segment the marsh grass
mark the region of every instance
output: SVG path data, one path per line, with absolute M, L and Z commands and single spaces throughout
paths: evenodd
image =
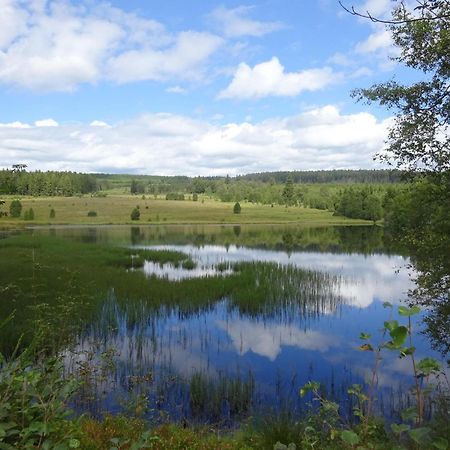
M 255 385 L 254 377 L 250 372 L 245 379 L 239 376 L 235 377 L 231 377 L 221 374 L 216 379 L 201 372 L 197 372 L 192 375 L 189 381 L 189 398 L 191 414 L 192 418 L 205 420 L 210 423 L 218 423 L 227 418 L 234 421 L 240 417 L 244 417 L 251 411 Z

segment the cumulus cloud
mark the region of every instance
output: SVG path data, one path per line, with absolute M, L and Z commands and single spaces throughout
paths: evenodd
M 162 81 L 173 78 L 197 79 L 199 75 L 199 66 L 222 44 L 222 39 L 211 34 L 191 31 L 179 33 L 174 43 L 170 47 L 162 49 L 143 48 L 136 50 L 131 50 L 111 59 L 108 64 L 109 72 L 113 80 L 120 83 L 141 80 L 153 80 Z
M 95 172 L 117 172 L 157 174 L 216 175 L 234 174 L 272 170 L 295 170 L 374 167 L 372 156 L 383 149 L 388 127 L 391 119 L 379 121 L 371 114 L 363 113 L 344 115 L 335 106 L 327 106 L 289 117 L 269 119 L 252 124 L 246 122 L 221 124 L 170 114 L 149 114 L 110 125 L 97 121 L 85 125 L 61 123 L 57 126 L 44 126 L 52 123 L 49 118 L 34 124 L 14 123 L 0 125 L 0 151 L 2 164 L 9 166 L 18 162 L 25 163 L 32 169 L 56 169 Z
M 250 12 L 254 8 L 250 6 L 241 6 L 230 9 L 221 6 L 213 10 L 213 11 L 208 18 L 214 24 L 215 24 L 224 36 L 234 38 L 244 36 L 252 36 L 259 37 L 264 35 L 284 28 L 284 25 L 280 22 L 264 22 L 251 19 L 247 17 Z
M 275 56 L 270 60 L 256 65 L 252 68 L 245 63 L 241 63 L 235 72 L 234 77 L 229 86 L 219 93 L 219 98 L 255 99 L 268 96 L 297 96 L 303 91 L 316 91 L 336 81 L 340 77 L 328 67 L 316 69 L 310 69 L 292 73 L 286 72 L 284 67 Z
M 72 90 L 82 83 L 93 84 L 106 79 L 118 82 L 127 82 L 143 80 L 169 80 L 173 78 L 193 78 L 201 76 L 202 65 L 221 44 L 223 40 L 215 35 L 188 30 L 177 33 L 169 33 L 161 23 L 125 12 L 106 3 L 80 2 L 76 5 L 63 0 L 32 2 L 16 2 L 9 0 L 0 0 L 2 15 L 0 31 L 0 83 L 42 91 L 63 91 Z

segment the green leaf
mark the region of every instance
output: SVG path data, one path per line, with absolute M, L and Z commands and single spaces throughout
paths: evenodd
M 400 315 L 409 317 L 417 314 L 421 311 L 420 307 L 416 306 L 413 306 L 410 308 L 404 306 L 400 306 L 398 309 L 399 316 Z
M 414 354 L 414 353 L 416 349 L 413 345 L 412 347 L 405 347 L 401 349 L 400 350 L 400 357 L 405 357 L 405 356 Z
M 360 439 L 358 435 L 352 431 L 348 430 L 345 430 L 341 432 L 341 439 L 346 443 L 351 445 L 355 445 L 359 443 L 360 441 Z
M 428 376 L 433 373 L 438 372 L 439 372 L 441 368 L 439 362 L 432 358 L 424 358 L 418 362 L 417 367 L 419 374 L 426 376 Z
M 360 339 L 363 340 L 369 340 L 371 337 L 371 335 L 363 332 L 361 332 L 360 335 Z
M 391 330 L 390 333 L 391 338 L 392 336 L 393 343 L 395 346 L 399 347 L 403 345 L 406 340 L 408 333 L 408 328 L 404 326 L 397 326 L 397 327 Z
M 435 438 L 432 443 L 433 446 L 439 450 L 447 450 L 448 448 L 448 441 L 444 438 Z
M 398 321 L 394 320 L 390 320 L 392 321 L 385 321 L 384 324 L 384 328 L 389 331 L 391 331 L 399 326 L 399 325 Z
M 429 435 L 431 430 L 429 428 L 425 427 L 419 427 L 421 428 L 410 429 L 408 433 L 412 440 L 418 444 L 423 444 L 427 439 Z
M 69 440 L 69 448 L 79 448 L 80 446 L 80 441 L 77 439 L 73 438 Z
M 410 430 L 410 426 L 406 424 L 398 424 L 392 423 L 391 426 L 392 431 L 396 434 L 400 434 L 406 431 Z
M 401 416 L 404 421 L 409 421 L 416 420 L 418 416 L 416 407 L 410 407 L 402 411 L 401 412 Z
M 310 381 L 304 385 L 299 391 L 301 397 L 303 397 L 309 392 L 316 392 L 320 388 L 320 384 L 318 382 Z

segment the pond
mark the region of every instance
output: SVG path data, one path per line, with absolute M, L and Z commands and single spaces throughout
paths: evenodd
M 158 420 L 167 419 L 231 425 L 245 416 L 283 412 L 301 413 L 312 398 L 301 399 L 297 392 L 309 380 L 319 381 L 325 394 L 339 403 L 343 414 L 351 414 L 353 404 L 346 392 L 349 386 L 370 379 L 373 363 L 373 353 L 359 351 L 361 332 L 368 333 L 381 342 L 383 321 L 394 319 L 405 322 L 397 313 L 396 306 L 407 299 L 407 292 L 413 286 L 408 269 L 409 258 L 385 238 L 381 227 L 306 228 L 297 226 L 223 226 L 68 227 L 36 228 L 11 236 L 4 232 L 0 251 L 9 258 L 9 275 L 2 274 L 2 286 L 10 286 L 8 297 L 21 306 L 18 323 L 26 324 L 30 316 L 41 312 L 37 299 L 47 301 L 46 317 L 59 314 L 61 320 L 54 325 L 59 334 L 74 325 L 71 340 L 56 348 L 64 355 L 66 369 L 84 380 L 83 391 L 74 405 L 78 411 L 86 411 L 99 416 L 106 412 L 124 412 Z M 386 352 L 378 377 L 378 410 L 387 417 L 393 416 L 407 399 L 407 389 L 413 382 L 410 359 Z M 438 358 L 423 335 L 419 316 L 412 324 L 417 357 L 432 356 Z M 182 255 L 184 262 L 146 259 L 144 252 L 141 265 L 134 260 L 141 250 Z M 108 249 L 127 249 L 131 260 L 124 266 L 113 266 Z M 70 304 L 69 319 L 61 313 Z M 8 339 L 13 339 L 17 330 L 10 329 Z

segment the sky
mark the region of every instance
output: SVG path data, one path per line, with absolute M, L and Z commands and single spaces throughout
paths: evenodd
M 223 0 L 113 0 L 108 2 L 89 0 L 0 0 L 0 168 L 19 163 L 27 164 L 29 170 L 68 170 L 86 172 L 175 175 L 233 175 L 264 171 L 384 168 L 373 156 L 384 149 L 392 113 L 379 106 L 356 102 L 350 95 L 352 90 L 394 78 L 403 79 L 413 76 L 391 59 L 398 53 L 383 25 L 354 17 L 344 11 L 337 0 Z M 391 0 L 344 0 L 345 4 L 379 17 L 389 17 Z

